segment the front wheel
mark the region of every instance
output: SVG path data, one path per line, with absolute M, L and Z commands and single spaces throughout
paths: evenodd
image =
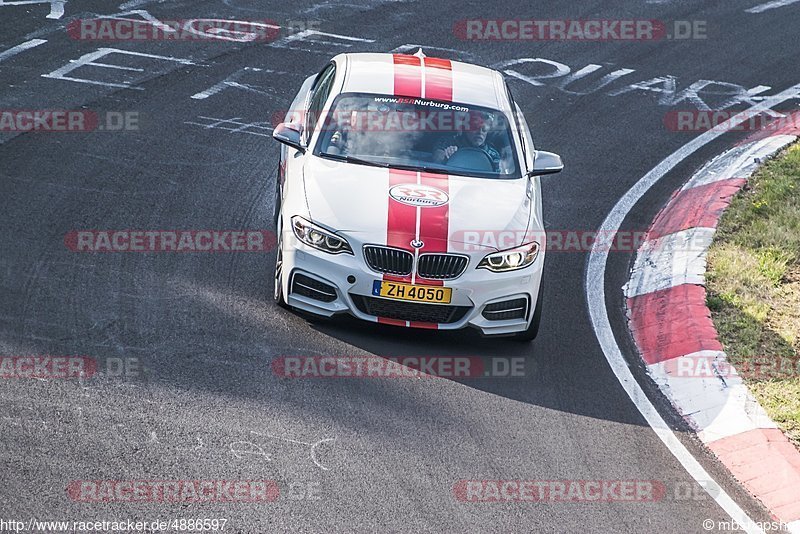
M 276 229 L 277 229 L 281 208 L 281 203 L 280 172 L 280 166 L 277 171 L 276 182 L 276 187 L 274 200 L 273 213 L 273 222 Z
M 534 314 L 531 323 L 526 330 L 513 335 L 515 340 L 523 342 L 528 342 L 534 340 L 537 336 L 539 329 L 542 311 L 543 289 L 543 281 L 540 281 L 540 284 Z
M 274 275 L 274 291 L 273 295 L 275 303 L 279 306 L 284 308 L 288 308 L 283 291 L 283 265 L 282 238 L 279 229 L 278 236 L 276 257 Z

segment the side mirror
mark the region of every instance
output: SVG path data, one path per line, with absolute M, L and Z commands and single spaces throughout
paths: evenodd
M 305 153 L 306 149 L 301 142 L 301 136 L 300 125 L 293 123 L 280 123 L 274 130 L 272 135 L 275 140 L 296 149 L 302 153 Z
M 541 151 L 536 151 L 533 168 L 528 174 L 531 176 L 536 176 L 557 173 L 562 171 L 564 166 L 560 156 L 557 154 L 551 152 Z

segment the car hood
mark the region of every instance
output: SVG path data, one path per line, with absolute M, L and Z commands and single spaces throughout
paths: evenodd
M 413 251 L 416 246 L 422 252 L 492 251 L 516 246 L 524 242 L 531 210 L 536 200 L 529 197 L 530 182 L 527 178 L 503 180 L 467 177 L 391 169 L 334 161 L 313 157 L 305 164 L 303 179 L 307 206 L 312 220 L 353 238 L 357 244 L 382 244 Z

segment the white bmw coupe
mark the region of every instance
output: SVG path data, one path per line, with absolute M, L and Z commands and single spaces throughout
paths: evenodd
M 542 310 L 542 275 L 545 256 L 540 175 L 559 172 L 564 167 L 558 154 L 535 150 L 527 124 L 499 71 L 456 61 L 427 57 L 421 50 L 413 55 L 368 53 L 338 54 L 320 73 L 305 80 L 282 124 L 277 125 L 272 136 L 282 143 L 274 213 L 278 238 L 274 294 L 277 303 L 326 317 L 345 312 L 365 321 L 415 328 L 442 329 L 478 328 L 484 335 L 512 335 L 525 341 L 536 337 Z

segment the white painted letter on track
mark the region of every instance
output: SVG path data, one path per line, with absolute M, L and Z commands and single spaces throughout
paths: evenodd
M 66 0 L 24 0 L 8 1 L 0 0 L 0 7 L 40 4 L 50 4 L 50 11 L 46 18 L 51 19 L 59 19 L 64 15 Z
M 114 54 L 163 61 L 175 62 L 186 65 L 196 65 L 191 60 L 179 58 L 142 53 L 112 48 L 101 48 L 94 52 L 88 53 L 76 60 L 72 60 L 66 65 L 50 73 L 41 75 L 43 77 L 111 87 L 127 88 L 143 90 L 143 88 L 134 86 L 130 81 L 111 81 L 72 77 L 67 75 L 82 67 L 90 67 L 108 69 L 112 71 L 135 72 L 146 74 L 144 68 L 96 62 L 100 59 Z

